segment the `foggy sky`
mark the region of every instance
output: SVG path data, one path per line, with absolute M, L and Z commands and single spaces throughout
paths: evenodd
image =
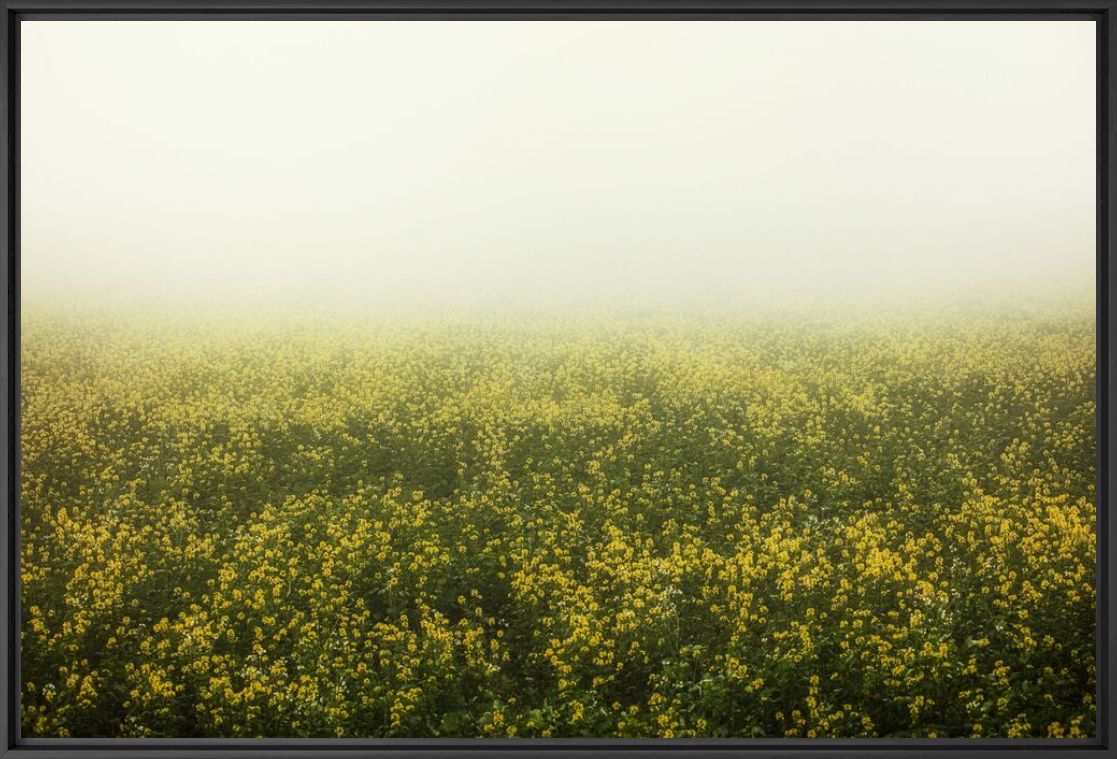
M 1095 249 L 1095 32 L 1093 22 L 42 22 L 22 23 L 22 272 L 24 301 L 94 297 L 118 302 L 337 303 L 372 309 L 436 303 L 682 301 L 851 303 L 931 298 L 997 299 L 1093 290 Z

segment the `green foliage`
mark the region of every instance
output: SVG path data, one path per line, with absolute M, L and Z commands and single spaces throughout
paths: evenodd
M 34 736 L 1083 736 L 1094 732 L 1095 357 L 1093 320 L 1066 314 L 1012 321 L 864 322 L 837 327 L 802 322 L 605 320 L 303 327 L 136 323 L 39 314 L 24 319 L 22 401 L 23 730 Z

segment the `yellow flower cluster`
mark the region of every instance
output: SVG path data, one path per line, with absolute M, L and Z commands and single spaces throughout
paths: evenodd
M 841 325 L 742 318 L 463 320 L 295 325 L 138 319 L 40 310 L 26 315 L 22 351 L 22 717 L 29 736 L 589 736 L 596 737 L 921 736 L 1086 736 L 1095 730 L 1095 334 L 1091 315 L 1069 312 L 1010 319 L 860 320 Z

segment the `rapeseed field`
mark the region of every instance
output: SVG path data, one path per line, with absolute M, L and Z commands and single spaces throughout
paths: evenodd
M 1095 330 L 1092 310 L 848 319 L 689 316 L 287 321 L 125 317 L 41 309 L 25 312 L 22 330 L 22 717 L 25 736 L 1062 737 L 1084 737 L 1095 732 Z

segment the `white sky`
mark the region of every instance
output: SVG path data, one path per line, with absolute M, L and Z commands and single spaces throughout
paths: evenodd
M 707 299 L 744 302 L 903 300 L 920 296 L 986 299 L 1093 290 L 1095 250 L 1095 32 L 1093 22 L 41 22 L 22 23 L 22 249 L 24 297 L 293 303 L 324 300 L 376 309 L 396 304 Z

